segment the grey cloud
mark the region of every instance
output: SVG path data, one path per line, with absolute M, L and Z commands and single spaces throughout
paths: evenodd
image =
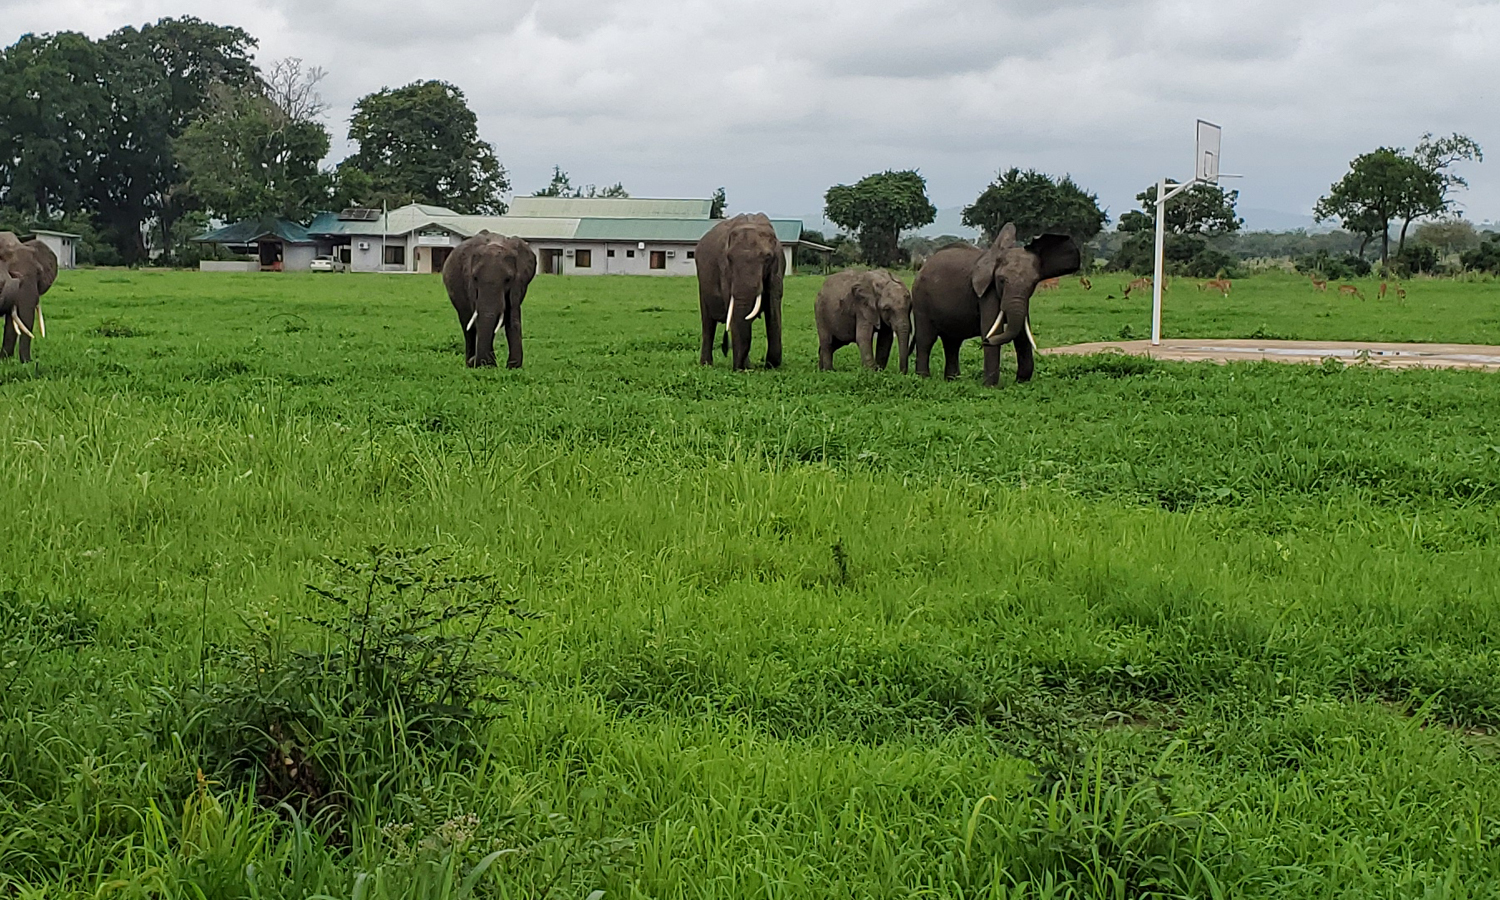
M 0 3 L 1 20 L 17 30 L 83 29 L 93 34 L 167 15 L 189 14 L 240 25 L 260 37 L 263 60 L 294 54 L 330 70 L 326 93 L 337 108 L 330 124 L 340 139 L 350 106 L 363 93 L 424 78 L 442 78 L 462 87 L 521 190 L 540 186 L 555 161 L 586 182 L 623 182 L 636 193 L 704 193 L 725 183 L 734 205 L 790 213 L 818 209 L 826 186 L 887 167 L 920 167 L 939 206 L 967 203 L 1003 167 L 1016 164 L 1071 174 L 1099 193 L 1117 215 L 1134 205 L 1133 195 L 1160 175 L 1190 172 L 1193 117 L 1203 116 L 1226 126 L 1225 167 L 1251 176 L 1240 184 L 1244 205 L 1304 213 L 1356 154 L 1380 144 L 1410 145 L 1425 131 L 1463 131 L 1492 146 L 1500 132 L 1481 99 L 1500 74 L 1500 6 L 1488 1 L 1251 0 L 1228 3 L 1103 0 L 1050 3 L 985 0 L 776 0 L 512 0 L 265 2 L 252 8 L 189 0 L 56 0 L 47 6 Z M 1481 167 L 1471 171 L 1470 214 L 1500 216 L 1500 180 Z

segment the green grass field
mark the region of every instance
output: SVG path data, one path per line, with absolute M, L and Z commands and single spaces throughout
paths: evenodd
M 526 302 L 526 369 L 466 371 L 458 324 L 436 277 L 215 275 L 98 270 L 66 273 L 44 302 L 49 330 L 32 366 L 0 364 L 4 576 L 0 584 L 0 897 L 505 897 L 514 898 L 1147 897 L 1492 897 L 1500 884 L 1500 428 L 1500 379 L 1487 373 L 1041 357 L 1033 383 L 983 389 L 974 345 L 956 384 L 858 370 L 853 347 L 819 374 L 811 309 L 819 278 L 789 279 L 785 368 L 743 373 L 699 368 L 693 280 L 539 278 Z M 448 622 L 448 643 L 419 643 L 399 602 L 379 606 L 397 660 L 382 671 L 417 681 L 477 663 L 475 635 L 515 631 L 484 646 L 505 671 L 478 680 L 506 700 L 462 731 L 427 725 L 413 704 L 358 723 L 327 711 L 388 681 L 341 682 L 318 667 L 373 642 L 362 580 L 341 576 L 326 557 L 365 560 L 371 547 L 435 548 L 459 578 L 490 576 L 522 616 Z M 1304 279 L 1269 275 L 1238 281 L 1229 300 L 1179 282 L 1166 297 L 1167 335 L 1500 342 L 1500 284 L 1412 281 L 1406 303 L 1317 295 Z M 1071 280 L 1032 307 L 1043 346 L 1148 334 L 1149 300 L 1123 302 L 1108 275 L 1086 294 Z M 236 751 L 277 745 L 253 761 L 308 790 L 258 798 Z M 255 732 L 302 702 L 322 730 Z M 342 645 L 312 620 L 327 615 L 359 626 Z M 332 586 L 349 611 L 306 589 Z

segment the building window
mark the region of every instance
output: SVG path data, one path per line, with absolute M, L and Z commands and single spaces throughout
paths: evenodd
M 655 270 L 664 270 L 666 267 L 666 252 L 657 250 L 659 251 L 650 251 L 650 257 L 649 268 Z
M 615 258 L 617 252 L 613 249 L 607 249 L 607 258 Z
M 627 250 L 627 258 L 635 258 L 635 250 Z
M 401 245 L 387 245 L 384 249 L 384 265 L 405 265 L 406 261 L 406 247 Z
M 591 268 L 592 262 L 591 250 L 583 249 L 579 249 L 575 251 L 575 268 Z
M 689 250 L 686 254 L 686 259 L 690 261 L 695 260 L 695 251 Z

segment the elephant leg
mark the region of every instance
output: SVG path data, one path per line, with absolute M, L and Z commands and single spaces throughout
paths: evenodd
M 984 364 L 983 373 L 983 385 L 990 387 L 998 386 L 1000 362 L 1002 346 L 986 342 L 982 344 Z
M 519 304 L 515 304 L 508 312 L 505 327 L 508 351 L 507 368 L 518 369 L 522 367 L 523 357 L 521 312 Z
M 936 337 L 931 325 L 919 316 L 915 325 L 916 357 L 916 372 L 919 377 L 930 377 L 930 355 L 936 341 Z
M 1024 329 L 1014 342 L 1017 358 L 1017 383 L 1027 383 L 1032 377 L 1034 372 L 1034 359 L 1035 343 L 1030 330 L 1028 321 Z
M 944 375 L 945 379 L 951 381 L 957 379 L 959 375 L 959 362 L 960 352 L 963 341 L 957 338 L 950 338 L 945 336 L 942 340 L 945 358 L 945 364 Z
M 764 314 L 767 343 L 767 350 L 765 360 L 766 367 L 772 369 L 780 367 L 783 355 L 781 310 L 779 302 L 769 302 Z
M 15 355 L 18 334 L 8 315 L 6 313 L 3 317 L 4 324 L 3 329 L 3 342 L 0 342 L 0 358 L 10 358 Z
M 885 370 L 888 364 L 894 337 L 894 331 L 888 328 L 882 328 L 877 331 L 875 354 L 875 366 L 880 370 Z
M 476 329 L 467 326 L 473 317 L 472 310 L 467 314 L 457 309 L 460 325 L 463 330 L 464 344 L 464 358 L 467 364 L 471 365 L 476 351 Z
M 716 317 L 711 317 L 701 306 L 701 339 L 700 364 L 704 366 L 713 366 L 713 345 L 719 321 Z
M 833 355 L 835 348 L 831 334 L 825 333 L 820 333 L 819 340 L 819 369 L 825 371 L 829 371 L 833 369 Z
M 857 322 L 856 327 L 856 342 L 860 355 L 862 364 L 865 368 L 872 369 L 876 368 L 873 345 L 875 326 L 867 322 Z

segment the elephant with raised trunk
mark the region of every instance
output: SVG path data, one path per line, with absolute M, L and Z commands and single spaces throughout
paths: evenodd
M 747 369 L 751 341 L 751 326 L 755 319 L 764 316 L 767 342 L 765 365 L 773 369 L 782 363 L 782 307 L 783 285 L 786 264 L 783 251 L 770 220 L 762 214 L 741 215 L 718 222 L 696 245 L 695 258 L 699 286 L 702 333 L 700 363 L 711 366 L 714 335 L 720 322 L 726 327 L 721 351 L 728 353 L 732 343 L 734 370 Z
M 945 377 L 951 380 L 959 375 L 959 354 L 962 343 L 969 338 L 982 337 L 984 356 L 984 385 L 998 385 L 1001 347 L 1014 342 L 1017 356 L 1017 382 L 1026 382 L 1033 376 L 1035 343 L 1029 325 L 1029 302 L 1039 282 L 1078 271 L 1081 263 L 1079 247 L 1070 236 L 1044 233 L 1024 246 L 1017 245 L 1015 224 L 1007 224 L 986 251 L 967 244 L 949 246 L 933 254 L 924 264 L 913 286 L 913 301 L 917 375 L 928 377 L 932 347 L 941 338 L 946 359 Z
M 0 315 L 4 321 L 4 334 L 0 349 L 0 357 L 8 358 L 16 354 L 18 343 L 20 361 L 31 362 L 31 342 L 35 335 L 45 336 L 45 323 L 39 304 L 40 297 L 48 291 L 57 277 L 58 263 L 53 251 L 45 244 L 35 238 L 22 242 L 12 232 L 0 232 Z
M 893 338 L 899 343 L 899 367 L 902 374 L 907 373 L 910 352 L 912 295 L 901 280 L 885 270 L 861 271 L 847 270 L 832 276 L 826 280 L 815 301 L 815 317 L 819 338 L 819 367 L 824 370 L 832 370 L 834 351 L 851 343 L 858 345 L 862 364 L 867 368 L 884 370 L 888 364 Z
M 443 281 L 464 332 L 466 364 L 470 367 L 496 366 L 494 343 L 502 327 L 505 331 L 509 354 L 508 368 L 520 368 L 523 362 L 521 307 L 529 285 L 537 270 L 537 257 L 527 242 L 521 238 L 498 235 L 485 230 L 462 242 L 450 255 L 443 268 Z

